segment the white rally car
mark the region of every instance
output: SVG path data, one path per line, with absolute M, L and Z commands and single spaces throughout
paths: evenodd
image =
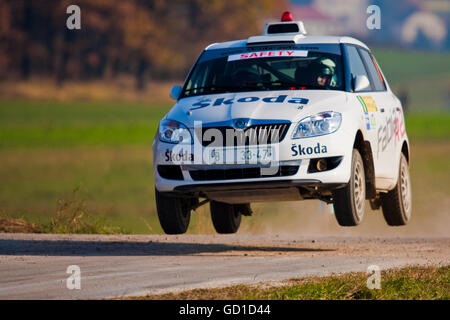
M 336 218 L 340 226 L 354 226 L 360 223 L 364 215 L 366 198 L 374 210 L 381 207 L 386 221 L 391 226 L 405 225 L 411 218 L 411 190 L 409 174 L 409 145 L 400 101 L 392 92 L 381 70 L 367 46 L 354 38 L 331 36 L 307 36 L 302 22 L 286 18 L 280 22 L 267 24 L 263 34 L 243 40 L 212 44 L 204 50 L 189 73 L 183 87 L 174 85 L 170 96 L 178 101 L 160 123 L 153 145 L 156 202 L 159 219 L 164 231 L 169 234 L 185 233 L 189 224 L 191 211 L 210 201 L 211 216 L 216 231 L 220 233 L 233 233 L 238 230 L 242 215 L 250 216 L 252 202 L 316 199 L 333 204 Z

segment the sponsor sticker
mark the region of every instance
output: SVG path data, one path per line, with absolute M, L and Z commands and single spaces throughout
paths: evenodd
M 296 157 L 296 156 L 300 156 L 316 154 L 322 154 L 327 153 L 327 147 L 326 145 L 322 145 L 318 143 L 314 146 L 308 146 L 292 144 L 291 149 L 292 153 L 291 156 Z
M 394 136 L 398 136 L 399 132 L 402 129 L 397 129 L 399 125 L 398 116 L 397 112 L 393 108 L 392 111 L 384 118 L 380 124 L 377 132 L 378 140 L 378 147 L 377 158 L 380 152 L 384 152 L 392 140 L 395 144 L 399 138 L 395 139 Z
M 210 106 L 214 107 L 218 107 L 224 105 L 230 105 L 236 102 L 241 103 L 250 103 L 258 101 L 261 99 L 263 103 L 284 103 L 287 99 L 287 103 L 297 104 L 304 105 L 308 104 L 309 100 L 310 99 L 298 97 L 288 97 L 288 95 L 280 95 L 276 96 L 271 96 L 262 98 L 256 97 L 244 97 L 240 98 L 235 101 L 235 97 L 229 98 L 218 98 L 213 101 L 210 99 L 203 99 L 191 105 L 190 111 L 201 109 Z
M 308 51 L 306 50 L 276 50 L 272 51 L 248 52 L 239 54 L 235 54 L 228 56 L 228 62 L 233 61 L 245 60 L 258 58 L 277 57 L 307 57 L 308 55 Z
M 370 96 L 357 96 L 358 99 L 362 106 L 365 113 L 370 112 L 375 112 L 377 111 L 377 107 L 375 102 L 373 98 Z
M 374 114 L 370 114 L 370 124 L 372 128 L 376 128 L 376 119 Z
M 165 154 L 164 160 L 167 162 L 190 162 L 194 161 L 194 155 L 186 150 L 180 150 L 179 152 L 175 152 L 172 150 L 166 149 Z
M 376 104 L 374 100 L 371 96 L 357 96 L 358 101 L 361 103 L 365 116 L 367 130 L 371 130 L 371 124 L 373 128 L 375 126 L 371 123 L 375 121 L 373 117 L 369 117 L 369 112 L 376 112 L 377 108 Z

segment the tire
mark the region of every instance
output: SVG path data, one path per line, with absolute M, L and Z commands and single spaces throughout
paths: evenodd
M 190 207 L 190 203 L 189 199 L 180 198 L 166 195 L 162 193 L 155 189 L 155 194 L 158 217 L 162 228 L 166 234 L 182 234 L 186 232 L 189 225 L 191 212 Z
M 361 156 L 357 149 L 353 149 L 351 169 L 351 175 L 349 183 L 344 188 L 338 189 L 333 192 L 333 205 L 336 218 L 340 226 L 355 226 L 360 224 L 363 218 L 365 209 L 366 185 L 365 181 L 364 164 Z
M 214 227 L 217 233 L 224 234 L 228 234 L 235 233 L 238 231 L 241 221 L 242 215 L 237 209 L 234 205 L 216 201 L 211 201 L 210 206 L 211 216 Z
M 400 159 L 398 180 L 395 188 L 387 193 L 381 193 L 381 203 L 383 215 L 388 225 L 393 226 L 399 226 L 406 225 L 411 218 L 412 204 L 411 187 L 408 162 L 402 152 Z

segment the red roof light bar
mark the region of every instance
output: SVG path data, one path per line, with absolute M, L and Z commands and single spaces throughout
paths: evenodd
M 283 22 L 294 21 L 292 15 L 289 11 L 287 11 L 283 13 L 281 18 L 281 22 Z

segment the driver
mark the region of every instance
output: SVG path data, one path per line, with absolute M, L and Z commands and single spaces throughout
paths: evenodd
M 312 82 L 315 85 L 322 87 L 328 88 L 330 85 L 332 78 L 334 74 L 334 70 L 329 66 L 321 63 L 313 67 L 312 73 L 313 77 Z

